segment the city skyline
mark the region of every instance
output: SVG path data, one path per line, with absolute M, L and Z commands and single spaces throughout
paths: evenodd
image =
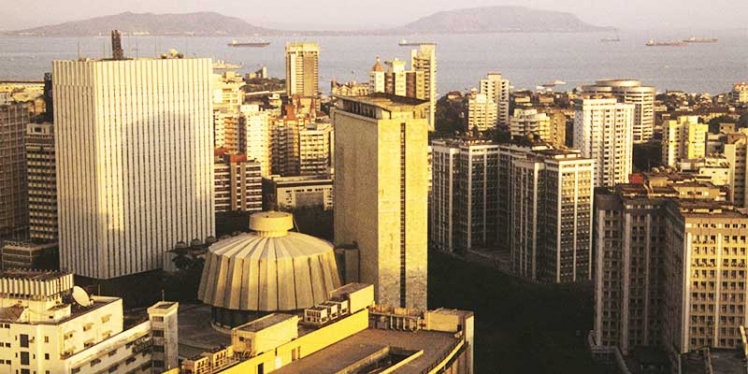
M 520 5 L 515 2 L 504 0 L 471 0 L 457 4 L 444 0 L 429 1 L 420 0 L 403 3 L 381 3 L 371 12 L 361 12 L 357 3 L 342 3 L 325 0 L 306 2 L 294 0 L 281 3 L 254 3 L 251 8 L 240 2 L 208 1 L 189 3 L 178 0 L 168 0 L 155 3 L 139 0 L 125 0 L 115 3 L 102 3 L 89 0 L 37 0 L 22 7 L 4 7 L 4 24 L 1 29 L 10 30 L 49 25 L 126 12 L 145 13 L 183 13 L 211 11 L 237 17 L 259 27 L 295 30 L 372 30 L 399 26 L 439 12 L 476 7 Z M 600 2 L 591 0 L 577 1 L 530 0 L 520 4 L 533 9 L 567 12 L 578 16 L 581 20 L 595 25 L 625 29 L 651 30 L 657 29 L 716 30 L 746 28 L 740 16 L 748 10 L 748 4 L 724 0 L 706 3 L 693 0 L 683 1 L 670 0 L 654 2 L 639 0 L 615 3 Z M 335 21 L 330 21 L 329 9 L 335 9 L 333 14 Z M 396 4 L 398 12 L 389 11 Z

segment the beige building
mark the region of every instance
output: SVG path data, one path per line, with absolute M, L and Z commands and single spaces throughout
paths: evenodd
M 317 43 L 288 42 L 285 49 L 286 61 L 286 92 L 289 97 L 295 96 L 314 97 L 318 95 L 319 91 L 319 75 L 318 71 L 319 57 L 319 47 Z
M 177 366 L 177 303 L 160 302 L 148 309 L 145 321 L 126 324 L 123 309 L 122 299 L 102 296 L 88 296 L 84 290 L 73 286 L 73 274 L 66 273 L 7 270 L 0 272 L 0 357 L 4 373 L 145 373 L 160 372 Z
M 699 123 L 698 116 L 681 116 L 676 120 L 670 120 L 663 122 L 662 153 L 662 164 L 666 166 L 676 166 L 678 159 L 697 159 L 706 157 L 706 136 L 708 132 L 708 124 L 703 123 Z
M 28 171 L 29 218 L 30 238 L 39 240 L 56 241 L 58 237 L 57 186 L 54 127 L 51 123 L 31 123 L 27 126 L 26 137 L 26 155 Z
M 497 122 L 497 103 L 495 102 L 485 94 L 479 93 L 474 89 L 467 96 L 467 126 L 466 131 L 471 131 L 476 130 L 482 132 L 488 130 L 495 129 Z
M 439 140 L 432 142 L 433 172 L 432 195 L 430 210 L 430 243 L 442 251 L 464 253 L 470 250 L 494 248 L 497 240 L 498 160 L 498 145 L 487 141 L 464 139 L 466 140 Z
M 332 125 L 330 123 L 316 122 L 307 125 L 305 128 L 299 131 L 298 152 L 299 175 L 323 175 L 329 173 L 331 165 L 331 145 L 334 138 Z
M 479 92 L 486 95 L 490 99 L 497 104 L 497 125 L 509 125 L 510 118 L 509 103 L 510 99 L 509 90 L 510 84 L 509 80 L 503 78 L 501 72 L 489 72 L 486 78 L 482 79 L 481 78 Z
M 535 109 L 524 109 L 516 108 L 510 120 L 510 134 L 512 138 L 518 137 L 531 138 L 537 137 L 540 140 L 547 142 L 551 142 L 551 120 L 546 113 L 539 112 Z
M 15 103 L 5 103 L 0 100 L 0 152 L 0 209 L 0 238 L 13 238 L 24 239 L 29 226 L 27 168 L 25 150 L 25 140 L 26 128 L 29 121 L 29 110 L 25 104 Z
M 335 208 L 335 245 L 357 245 L 361 257 L 360 280 L 374 285 L 378 303 L 413 308 L 425 309 L 427 298 L 427 186 L 428 104 L 420 100 L 380 94 L 365 97 L 338 99 L 332 112 L 332 120 L 336 130 L 335 151 Z
M 575 102 L 574 133 L 573 148 L 581 150 L 582 157 L 590 158 L 595 161 L 595 186 L 612 186 L 619 183 L 626 183 L 633 167 L 633 143 L 634 105 L 618 103 L 615 98 L 590 98 L 582 97 Z
M 269 113 L 260 109 L 258 105 L 245 105 L 241 106 L 242 120 L 240 127 L 239 145 L 240 153 L 247 155 L 248 158 L 256 160 L 260 163 L 262 176 L 266 176 L 271 174 L 272 157 L 271 134 L 271 117 Z
M 211 84 L 211 60 L 206 58 L 181 58 L 178 53 L 158 59 L 124 59 L 53 61 L 55 147 L 57 153 L 60 266 L 88 278 L 107 279 L 163 268 L 166 253 L 179 241 L 203 240 L 214 234 L 213 119 Z
M 625 356 L 638 346 L 660 346 L 669 354 L 674 368 L 678 367 L 679 355 L 706 347 L 734 349 L 740 340 L 738 326 L 745 324 L 745 278 L 738 275 L 746 270 L 741 255 L 746 250 L 745 237 L 748 216 L 734 209 L 726 200 L 726 191 L 707 182 L 698 182 L 684 174 L 647 173 L 636 184 L 620 184 L 615 190 L 601 191 L 595 198 L 596 261 L 594 343 L 599 346 L 617 346 Z
M 510 180 L 510 195 L 503 198 L 508 200 L 510 231 L 509 239 L 513 272 L 521 276 L 536 281 L 551 283 L 567 283 L 591 280 L 592 237 L 591 232 L 594 161 L 581 157 L 578 151 L 564 151 L 548 149 L 514 155 L 508 176 L 499 175 Z
M 438 98 L 437 87 L 437 69 L 436 48 L 436 44 L 421 44 L 419 48 L 411 51 L 411 60 L 412 70 L 415 72 L 409 80 L 414 82 L 411 86 L 416 88 L 406 96 L 429 101 L 430 104 L 428 114 L 429 131 L 434 131 L 436 104 Z M 419 72 L 423 74 L 422 83 L 422 90 L 420 89 L 421 85 L 418 81 Z
M 582 86 L 583 93 L 592 95 L 607 94 L 613 95 L 620 102 L 634 105 L 633 119 L 632 138 L 633 143 L 637 144 L 651 142 L 654 132 L 654 101 L 656 90 L 654 86 L 642 86 L 641 82 L 637 80 L 625 79 L 607 79 L 596 81 L 595 85 L 587 86 Z
M 748 103 L 748 83 L 746 82 L 735 83 L 732 90 L 730 93 L 730 97 L 734 105 L 739 105 Z
M 215 213 L 222 213 L 239 211 L 246 212 L 258 212 L 262 210 L 262 186 L 261 167 L 260 163 L 254 160 L 248 160 L 245 155 L 228 153 L 217 149 L 214 166 L 215 188 L 214 192 L 215 200 Z
M 272 175 L 263 179 L 263 207 L 267 210 L 293 210 L 298 208 L 311 207 L 321 207 L 325 210 L 333 210 L 333 180 L 330 176 L 326 175 L 283 177 L 279 175 Z
M 45 252 L 52 251 L 57 248 L 58 244 L 54 242 L 15 241 L 6 241 L 1 248 L 2 253 L 0 257 L 2 260 L 2 266 L 0 269 L 37 269 L 41 267 L 40 261 Z
M 748 208 L 748 194 L 745 189 L 748 184 L 748 133 L 744 132 L 740 132 L 727 135 L 723 147 L 724 156 L 730 164 L 730 198 L 736 207 L 744 208 Z

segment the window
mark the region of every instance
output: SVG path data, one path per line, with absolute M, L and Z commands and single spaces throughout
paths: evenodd
M 20 357 L 21 365 L 28 365 L 30 364 L 29 353 L 30 352 L 21 352 Z
M 45 360 L 49 360 L 50 358 L 49 353 L 46 353 L 44 354 Z
M 106 315 L 101 318 L 102 323 L 104 323 L 109 322 L 109 321 L 111 317 L 111 315 Z
M 164 335 L 163 331 L 161 330 L 153 330 L 153 336 L 156 337 L 163 337 Z
M 44 343 L 49 343 L 49 338 L 48 336 L 44 336 Z
M 29 346 L 29 339 L 27 334 L 21 334 L 20 337 L 20 347 L 28 348 Z

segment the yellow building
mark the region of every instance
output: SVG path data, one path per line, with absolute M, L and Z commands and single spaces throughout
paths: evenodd
M 698 116 L 681 116 L 676 120 L 668 120 L 663 125 L 662 152 L 662 163 L 666 166 L 676 166 L 678 159 L 697 159 L 706 157 L 706 138 L 708 131 L 708 124 L 703 123 L 699 123 Z
M 374 285 L 377 301 L 382 304 L 422 309 L 426 309 L 427 289 L 427 240 L 428 160 L 428 126 L 427 117 L 428 103 L 420 100 L 383 94 L 376 94 L 366 97 L 339 97 L 332 112 L 333 124 L 336 130 L 335 155 L 334 205 L 335 241 L 337 245 L 356 245 L 361 253 L 360 281 Z
M 471 374 L 473 370 L 474 317 L 471 312 L 442 309 L 431 311 L 423 311 L 374 305 L 374 288 L 370 285 L 353 283 L 331 291 L 327 300 L 307 310 L 301 315 L 274 313 L 231 329 L 231 346 L 213 350 L 183 361 L 180 369 L 166 371 L 171 374 L 201 374 L 224 373 L 259 374 L 272 372 L 280 374 L 303 373 L 369 373 L 376 369 L 382 373 L 459 373 Z
M 316 97 L 319 91 L 318 73 L 319 47 L 317 43 L 288 42 L 286 45 L 285 53 L 286 57 L 286 92 L 289 97 L 295 96 L 312 97 Z

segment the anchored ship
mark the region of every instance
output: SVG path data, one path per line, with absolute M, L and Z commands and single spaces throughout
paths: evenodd
M 657 42 L 653 40 L 650 40 L 644 45 L 649 46 L 684 46 L 688 45 L 688 43 L 681 41 L 675 41 Z
M 687 39 L 684 39 L 683 42 L 688 43 L 714 43 L 718 41 L 718 39 L 716 38 L 704 38 L 692 36 Z
M 402 39 L 399 43 L 400 46 L 411 46 L 430 45 L 436 45 L 436 43 L 432 42 L 410 42 L 405 39 Z
M 259 41 L 255 42 L 237 42 L 236 40 L 232 40 L 228 45 L 228 46 L 233 47 L 265 47 L 271 44 L 270 43 L 270 42 Z

